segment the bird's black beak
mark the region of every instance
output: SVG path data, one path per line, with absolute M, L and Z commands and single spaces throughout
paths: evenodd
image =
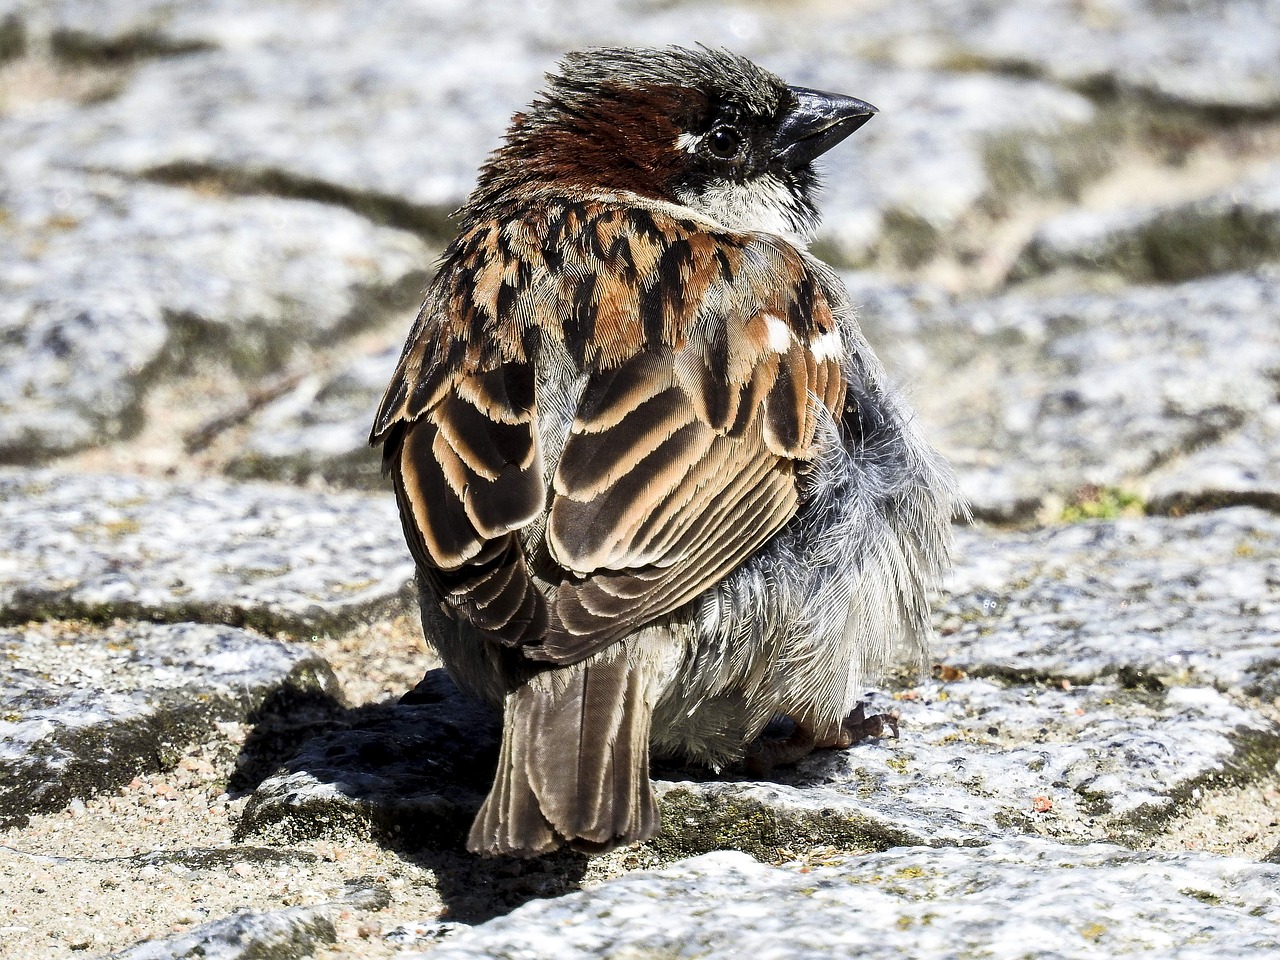
M 789 87 L 797 102 L 782 121 L 774 142 L 774 159 L 788 169 L 796 169 L 826 152 L 854 132 L 877 112 L 877 108 L 857 98 L 800 87 Z

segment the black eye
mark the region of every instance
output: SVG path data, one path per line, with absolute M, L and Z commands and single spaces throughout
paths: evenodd
M 742 146 L 742 138 L 737 130 L 729 126 L 718 126 L 709 133 L 705 141 L 709 152 L 714 156 L 721 159 L 732 159 L 738 155 Z

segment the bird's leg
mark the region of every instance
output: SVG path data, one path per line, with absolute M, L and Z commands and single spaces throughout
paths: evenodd
M 766 775 L 776 766 L 794 763 L 811 753 L 817 744 L 815 732 L 811 725 L 796 721 L 792 733 L 784 739 L 758 739 L 749 746 L 745 762 L 747 772 L 750 776 L 757 777 Z
M 794 763 L 818 749 L 846 749 L 865 739 L 882 737 L 887 727 L 895 739 L 899 738 L 898 716 L 897 712 L 868 715 L 860 702 L 842 721 L 830 727 L 820 736 L 812 723 L 795 720 L 793 732 L 785 739 L 757 740 L 752 744 L 745 759 L 748 774 L 752 776 L 766 775 L 776 766 Z

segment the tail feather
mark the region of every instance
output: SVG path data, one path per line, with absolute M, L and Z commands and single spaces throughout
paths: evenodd
M 645 670 L 620 651 L 609 661 L 593 660 L 540 674 L 508 695 L 505 707 L 503 742 L 495 782 L 473 825 L 467 845 L 473 852 L 535 857 L 566 844 L 592 853 L 653 836 L 661 824 L 649 776 L 649 739 L 651 714 Z
M 516 776 L 516 771 L 525 771 L 528 766 L 528 748 L 532 741 L 527 732 L 528 724 L 512 722 L 526 711 L 515 709 L 513 702 L 523 689 L 508 697 L 502 744 L 497 771 L 491 791 L 473 823 L 468 840 L 468 849 L 474 852 L 495 855 L 537 856 L 551 851 L 562 845 L 563 839 L 558 837 L 543 814 L 526 776 Z

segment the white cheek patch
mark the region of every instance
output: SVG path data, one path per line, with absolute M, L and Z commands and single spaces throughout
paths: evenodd
M 679 195 L 680 201 L 731 230 L 764 232 L 780 236 L 798 246 L 804 246 L 806 233 L 813 225 L 797 197 L 776 177 L 767 175 L 744 183 L 728 181 L 714 182 L 697 191 L 687 191 Z M 683 133 L 676 143 L 688 135 Z
M 813 339 L 810 343 L 810 350 L 815 360 L 820 362 L 837 358 L 841 355 L 843 345 L 838 330 L 832 329 Z
M 765 322 L 768 335 L 768 346 L 771 351 L 782 354 L 788 351 L 791 344 L 792 334 L 787 324 L 780 318 L 774 315 L 765 315 Z
M 691 154 L 696 153 L 700 147 L 702 138 L 699 136 L 686 132 L 682 132 L 676 139 L 676 145 L 678 149 Z

